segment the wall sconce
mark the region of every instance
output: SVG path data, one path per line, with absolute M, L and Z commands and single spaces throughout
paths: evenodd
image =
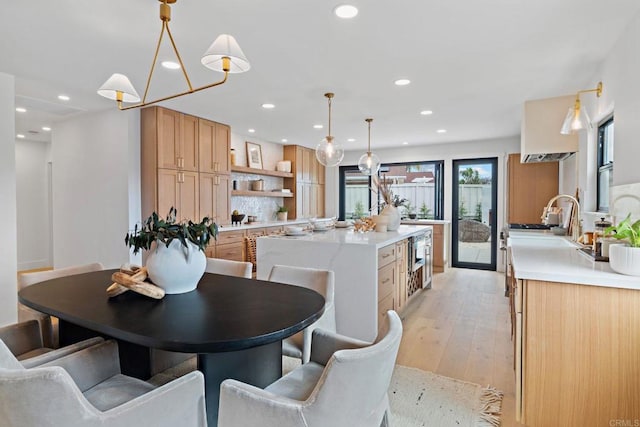
M 581 108 L 580 94 L 590 92 L 596 92 L 598 98 L 602 93 L 602 82 L 599 82 L 596 88 L 592 89 L 584 90 L 579 91 L 576 95 L 576 100 L 574 106 L 569 108 L 567 115 L 563 123 L 560 133 L 564 135 L 572 134 L 592 126 L 590 119 L 585 109 Z

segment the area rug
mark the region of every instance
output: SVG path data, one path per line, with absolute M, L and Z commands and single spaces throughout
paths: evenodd
M 501 405 L 503 394 L 495 389 L 438 375 L 433 373 L 403 366 L 396 365 L 389 390 L 389 394 L 391 409 L 391 426 L 396 427 L 453 427 L 500 426 Z
M 391 410 L 391 427 L 496 427 L 500 425 L 501 406 L 503 393 L 491 387 L 483 387 L 479 385 L 442 376 L 429 372 L 396 364 L 389 389 L 389 395 Z M 150 382 L 162 384 L 195 369 L 197 361 L 193 358 L 154 377 Z M 300 360 L 284 356 L 283 361 L 283 373 L 285 374 L 300 364 Z

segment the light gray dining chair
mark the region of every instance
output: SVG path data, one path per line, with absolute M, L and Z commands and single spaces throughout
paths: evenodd
M 25 369 L 4 344 L 0 342 L 0 419 L 1 426 L 40 427 L 91 427 L 95 426 L 112 427 L 127 427 L 146 424 L 158 427 L 202 427 L 207 426 L 204 391 L 204 378 L 201 372 L 196 371 L 158 387 L 144 381 L 122 375 L 120 371 L 117 343 L 113 341 L 105 341 L 35 368 Z
M 245 262 L 229 260 L 217 258 L 207 258 L 206 272 L 211 273 L 225 275 L 248 278 L 252 278 L 252 272 L 253 266 L 251 262 Z
M 248 278 L 252 278 L 252 264 L 249 262 L 244 262 L 214 258 L 207 258 L 206 272 L 210 273 L 240 277 Z M 161 373 L 166 370 L 182 363 L 195 356 L 195 354 L 174 352 L 157 349 L 150 349 L 150 372 L 152 376 Z
M 17 323 L 0 328 L 0 338 L 12 353 L 21 363 L 25 368 L 35 367 L 77 351 L 87 348 L 104 340 L 100 337 L 95 337 L 57 349 L 48 348 L 44 346 L 40 326 L 36 320 L 29 320 L 29 321 Z
M 325 299 L 324 313 L 317 321 L 302 331 L 290 337 L 283 340 L 283 355 L 302 359 L 302 363 L 306 363 L 310 360 L 311 350 L 311 339 L 314 329 L 319 328 L 332 332 L 336 332 L 336 327 L 334 297 L 334 271 L 299 267 L 278 265 L 274 265 L 267 280 L 275 282 L 304 287 L 315 291 L 321 294 Z
M 104 270 L 104 266 L 100 263 L 92 263 L 88 264 L 30 273 L 22 273 L 18 275 L 18 291 L 36 283 L 57 278 L 96 271 Z M 50 348 L 58 348 L 58 332 L 49 315 L 34 310 L 19 303 L 18 306 L 18 321 L 23 322 L 29 320 L 37 320 L 41 327 L 44 346 Z
M 224 380 L 221 386 L 218 427 L 241 427 L 250 426 L 273 427 L 373 427 L 389 425 L 389 402 L 387 393 L 391 379 L 402 334 L 402 323 L 395 311 L 388 311 L 388 332 L 373 345 L 318 329 L 314 330 L 311 361 L 298 367 L 265 389 L 261 389 L 235 380 Z

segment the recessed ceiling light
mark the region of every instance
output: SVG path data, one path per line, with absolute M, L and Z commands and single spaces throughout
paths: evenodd
M 317 124 L 313 125 L 313 128 L 316 129 L 322 129 L 323 127 L 323 125 L 321 124 Z
M 350 142 L 355 142 L 355 139 L 353 138 L 348 138 L 347 141 Z
M 408 79 L 399 79 L 395 81 L 394 84 L 398 86 L 405 86 L 410 84 L 412 82 Z
M 173 70 L 180 69 L 181 67 L 179 63 L 172 61 L 162 61 L 161 64 L 163 67 L 168 69 Z
M 350 19 L 355 17 L 358 13 L 358 9 L 354 6 L 345 4 L 346 5 L 341 5 L 337 6 L 334 10 L 334 14 L 339 17 L 345 19 Z
M 408 143 L 409 142 L 405 141 L 401 144 L 406 145 L 408 145 Z
M 284 138 L 280 140 L 282 141 L 281 142 L 285 143 L 288 142 L 288 139 Z
M 272 109 L 275 108 L 275 105 L 270 103 L 264 103 L 263 105 L 262 103 L 262 108 L 268 109 Z
M 51 131 L 51 127 L 45 126 L 43 126 L 42 129 L 44 131 Z
M 247 130 L 249 131 L 247 132 L 251 133 L 255 133 L 255 129 L 252 128 Z
M 429 110 L 424 110 L 419 113 L 422 115 L 432 115 L 433 113 L 433 111 Z
M 70 97 L 66 95 L 61 94 L 63 95 L 58 95 L 58 99 L 64 101 L 69 101 L 70 99 Z
M 26 137 L 22 134 L 17 134 L 16 137 L 20 139 L 22 139 Z
M 25 108 L 21 107 L 17 107 L 16 106 L 15 111 L 21 113 L 25 113 L 27 110 Z
M 439 129 L 435 132 L 440 133 L 442 134 L 447 132 L 447 130 L 445 129 Z

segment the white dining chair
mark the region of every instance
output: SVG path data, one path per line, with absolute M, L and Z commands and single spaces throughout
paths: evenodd
M 283 355 L 302 359 L 302 363 L 306 363 L 310 360 L 311 350 L 311 337 L 314 329 L 319 328 L 332 332 L 336 332 L 336 327 L 334 297 L 334 271 L 299 267 L 278 265 L 274 265 L 270 273 L 268 280 L 270 281 L 303 287 L 314 290 L 322 295 L 325 299 L 324 313 L 317 321 L 302 331 L 284 340 L 283 341 Z
M 53 279 L 90 272 L 104 270 L 104 266 L 100 263 L 93 263 L 89 264 L 36 272 L 18 274 L 18 291 L 34 284 Z M 19 303 L 18 306 L 18 321 L 22 322 L 30 320 L 37 320 L 40 325 L 42 332 L 43 343 L 45 347 L 54 348 L 58 348 L 58 332 L 52 321 L 50 316 L 25 306 Z
M 248 278 L 252 278 L 252 272 L 253 266 L 251 262 L 245 262 L 229 260 L 217 258 L 207 258 L 206 272 L 211 273 L 225 275 Z
M 223 381 L 221 388 L 218 427 L 241 427 L 250 426 L 273 427 L 389 427 L 389 405 L 388 392 L 402 335 L 402 323 L 395 311 L 388 311 L 388 328 L 386 334 L 374 345 L 319 329 L 314 329 L 311 359 L 309 363 L 303 364 L 264 389 L 230 379 Z

